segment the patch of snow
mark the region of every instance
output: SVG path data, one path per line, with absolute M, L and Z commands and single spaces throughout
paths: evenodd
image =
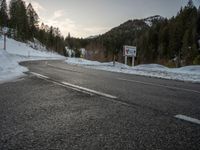
M 91 61 L 81 58 L 72 58 L 68 57 L 67 59 L 67 63 L 70 64 L 77 65 L 81 65 L 79 64 L 88 66 L 92 65 L 90 66 L 103 65 L 99 62 L 95 61 Z
M 94 39 L 98 37 L 100 35 L 92 35 L 94 36 L 90 36 L 85 39 Z
M 2 83 L 6 81 L 10 81 L 9 80 L 24 76 L 23 72 L 29 71 L 28 70 L 28 69 L 19 65 L 18 62 L 19 58 L 15 57 L 16 56 L 11 55 L 5 51 L 1 50 L 0 51 L 0 83 Z
M 40 60 L 59 59 L 64 59 L 66 58 L 54 52 L 50 52 L 45 49 L 44 47 L 41 49 L 37 50 L 30 47 L 30 46 L 34 44 L 31 42 L 25 43 L 19 42 L 9 38 L 7 38 L 7 47 L 6 51 L 4 50 L 3 49 L 3 38 L 0 38 L 0 83 L 3 83 L 7 81 L 21 77 L 25 75 L 25 74 L 23 73 L 28 71 L 28 69 L 19 65 L 19 62 L 33 60 Z M 38 43 L 35 43 L 36 46 L 33 48 L 39 48 L 42 46 Z
M 200 65 L 194 65 L 192 66 L 188 66 L 176 69 L 174 69 L 176 73 L 177 72 L 190 74 L 192 73 L 193 75 L 193 73 L 200 74 Z
M 102 63 L 97 61 L 91 61 L 79 58 L 67 58 L 66 63 L 74 65 L 78 65 L 83 66 L 87 68 L 96 69 L 114 72 L 130 74 L 146 76 L 173 80 L 187 81 L 200 83 L 200 66 L 190 66 L 179 68 L 168 68 L 164 66 L 156 64 L 149 64 L 139 65 L 135 67 L 131 67 L 117 62 L 115 66 L 113 66 L 113 62 Z
M 52 58 L 63 58 L 62 56 L 54 52 L 50 52 L 44 49 L 45 48 L 39 49 L 37 50 L 32 48 L 32 47 L 29 46 L 34 45 L 32 42 L 25 43 L 19 42 L 9 38 L 7 38 L 7 49 L 6 51 L 10 54 L 11 54 L 27 57 L 35 57 Z M 0 45 L 3 45 L 3 41 L 1 39 L 0 41 Z M 39 44 L 36 46 L 35 47 L 39 48 L 41 47 Z
M 149 65 L 143 64 L 144 65 L 139 65 L 133 68 L 138 69 L 154 69 L 155 70 L 160 69 L 158 70 L 163 69 L 167 69 L 167 67 L 157 64 L 147 64 Z
M 66 52 L 69 57 L 75 57 L 75 51 L 71 49 L 70 49 L 67 47 L 65 47 Z
M 162 16 L 156 15 L 154 16 L 153 16 L 143 19 L 143 20 L 150 28 L 152 26 L 154 21 L 164 19 Z

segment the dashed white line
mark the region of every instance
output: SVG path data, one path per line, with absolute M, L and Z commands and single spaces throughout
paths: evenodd
M 117 99 L 117 97 L 109 94 L 104 93 L 90 89 L 83 87 L 75 85 L 70 83 L 64 82 L 62 82 L 62 84 L 75 88 L 81 90 L 94 94 L 109 98 L 113 99 Z
M 38 73 L 33 72 L 29 72 L 32 74 L 38 77 L 45 78 L 45 79 L 49 79 L 49 77 L 42 75 Z
M 117 78 L 118 80 L 130 82 L 139 83 L 141 84 L 154 86 L 168 88 L 172 89 L 185 91 L 190 92 L 196 93 L 200 94 L 200 91 L 194 90 L 183 88 L 181 88 L 169 86 L 158 84 L 147 82 L 145 82 L 134 80 L 125 79 L 121 78 Z
M 87 94 L 91 96 L 95 95 L 94 94 L 81 90 L 80 90 L 76 88 L 71 87 L 63 84 L 55 81 L 50 81 L 53 82 L 53 83 L 58 85 L 61 86 L 72 89 L 73 90 Z
M 200 120 L 193 118 L 183 115 L 179 114 L 181 115 L 176 115 L 175 118 L 179 119 L 190 122 L 196 124 L 200 125 Z
M 92 95 L 95 95 L 93 94 L 97 95 L 113 99 L 117 99 L 117 97 L 112 95 L 97 91 L 87 88 L 76 85 L 70 83 L 57 81 L 52 80 L 48 77 L 40 74 L 39 73 L 31 72 L 30 73 L 40 78 L 45 79 L 54 83 L 55 84 L 57 84 L 63 86 L 68 87 L 74 90 L 85 93 Z

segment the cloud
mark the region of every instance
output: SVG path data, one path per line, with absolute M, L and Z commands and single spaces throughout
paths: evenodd
M 35 1 L 32 1 L 31 4 L 32 4 L 34 9 L 35 9 L 36 12 L 40 13 L 42 11 L 46 11 L 46 10 L 42 5 Z
M 46 24 L 50 26 L 58 27 L 61 31 L 61 33 L 65 36 L 67 36 L 69 32 L 72 36 L 79 37 L 87 37 L 91 35 L 97 35 L 107 31 L 110 28 L 106 27 L 100 27 L 92 26 L 86 27 L 83 25 L 79 24 L 69 17 L 67 15 L 66 11 L 61 9 L 53 12 L 50 11 L 48 10 L 38 2 L 36 0 L 32 0 L 31 3 L 33 7 L 38 14 L 40 19 L 40 22 L 44 22 Z M 27 6 L 30 1 L 31 0 L 29 0 L 24 0 L 26 3 Z M 50 15 L 49 11 L 50 12 L 52 13 Z M 8 0 L 9 3 L 10 0 Z
M 50 26 L 58 27 L 61 30 L 62 34 L 66 36 L 69 32 L 73 32 L 75 35 L 76 37 L 78 34 L 78 27 L 75 22 L 76 21 L 74 21 L 71 19 L 66 17 L 65 15 L 65 11 L 63 10 L 57 10 L 54 12 L 53 13 L 52 17 L 48 18 L 44 18 L 41 20 L 45 22 L 44 23 Z
M 109 27 L 87 27 L 83 29 L 86 33 L 87 31 L 87 34 L 92 35 L 102 34 L 103 33 L 109 30 Z
M 58 10 L 53 13 L 52 17 L 48 18 L 49 19 L 45 18 L 44 20 L 45 24 L 52 26 L 57 27 L 61 30 L 61 33 L 65 36 L 67 36 L 69 32 L 72 35 L 70 36 L 81 37 L 87 37 L 91 35 L 98 35 L 107 31 L 108 31 L 109 28 L 107 27 L 86 27 L 82 25 L 78 24 L 73 20 L 67 17 L 64 10 Z
M 54 12 L 53 18 L 56 18 L 54 19 L 59 18 L 60 18 L 64 16 L 64 10 L 58 10 Z

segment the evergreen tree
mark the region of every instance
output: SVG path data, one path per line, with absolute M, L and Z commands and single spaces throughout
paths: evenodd
M 34 8 L 33 8 L 31 3 L 29 3 L 28 7 L 27 5 L 27 10 L 28 24 L 30 32 L 30 37 L 33 38 L 36 34 L 38 26 L 38 21 L 39 23 L 38 19 L 39 20 L 38 14 L 35 12 Z
M 0 5 L 0 26 L 2 26 L 6 27 L 8 24 L 8 18 L 7 9 L 7 5 L 6 0 L 2 0 L 1 4 Z
M 51 48 L 53 48 L 54 38 L 53 31 L 53 27 L 51 26 L 49 31 L 48 34 L 48 40 L 47 45 Z
M 10 3 L 10 27 L 16 30 L 17 34 L 15 36 L 17 39 L 26 40 L 30 38 L 29 28 L 28 23 L 28 17 L 26 13 L 26 9 L 25 2 L 21 0 L 11 0 Z
M 200 35 L 200 5 L 197 13 L 197 31 L 198 35 Z
M 194 7 L 194 5 L 193 0 L 189 0 L 188 3 L 188 5 L 186 6 L 190 7 Z

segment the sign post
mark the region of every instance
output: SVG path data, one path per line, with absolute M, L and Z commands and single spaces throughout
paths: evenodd
M 127 65 L 127 61 L 128 57 L 126 56 L 125 56 L 125 65 Z
M 6 50 L 6 34 L 4 32 L 4 50 Z
M 125 63 L 127 66 L 127 61 L 128 57 L 132 57 L 132 66 L 136 65 L 135 64 L 135 59 L 137 51 L 137 48 L 134 46 L 124 46 L 124 51 Z
M 132 59 L 132 66 L 135 66 L 135 56 L 133 56 Z
M 5 26 L 2 30 L 4 35 L 4 50 L 6 50 L 6 38 L 8 30 Z

